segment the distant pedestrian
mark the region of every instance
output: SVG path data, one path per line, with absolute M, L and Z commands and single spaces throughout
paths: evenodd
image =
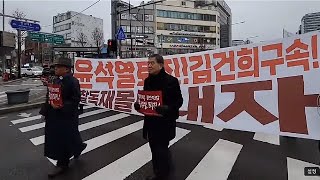
M 166 73 L 164 67 L 164 58 L 160 55 L 156 54 L 150 56 L 148 60 L 148 68 L 149 76 L 145 79 L 144 84 L 144 91 L 162 91 L 163 105 L 156 108 L 156 112 L 162 116 L 150 116 L 145 115 L 144 121 L 143 132 L 143 137 L 148 140 L 151 149 L 152 155 L 152 160 L 153 168 L 155 176 L 151 177 L 147 177 L 146 179 L 151 180 L 164 180 L 168 178 L 170 170 L 169 163 L 170 165 L 169 141 L 175 138 L 176 134 L 176 120 L 179 116 L 179 108 L 183 105 L 183 100 L 179 83 L 178 79 Z M 133 105 L 138 112 L 140 110 L 140 106 L 137 102 Z
M 56 78 L 52 80 L 55 90 L 58 94 L 54 94 L 49 93 L 46 104 L 46 108 L 42 113 L 45 117 L 46 124 L 45 125 L 45 138 L 44 155 L 49 158 L 57 160 L 57 164 L 55 168 L 47 174 L 50 177 L 54 177 L 68 170 L 69 160 L 73 155 L 76 160 L 80 155 L 87 145 L 82 141 L 78 127 L 79 122 L 79 114 L 78 110 L 80 99 L 81 98 L 79 81 L 71 75 L 71 70 L 72 66 L 71 59 L 65 58 L 61 58 L 54 62 Z M 50 99 L 55 96 L 60 98 L 56 99 L 56 101 Z M 50 81 L 48 85 L 51 89 Z

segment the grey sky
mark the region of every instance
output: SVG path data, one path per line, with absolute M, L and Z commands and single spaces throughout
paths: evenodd
M 267 1 L 257 0 L 253 1 L 233 0 L 226 0 L 232 10 L 233 16 L 233 23 L 244 21 L 247 21 L 243 24 L 238 24 L 233 26 L 233 39 L 245 39 L 254 36 L 260 36 L 252 39 L 255 42 L 277 39 L 282 37 L 282 28 L 295 33 L 298 29 L 302 16 L 307 13 L 320 11 L 320 1 L 299 1 L 295 0 L 289 1 Z M 81 11 L 96 1 L 86 0 L 81 1 L 77 0 L 58 0 L 54 1 L 40 0 L 36 1 L 30 0 L 21 1 L 11 0 L 5 0 L 5 14 L 11 14 L 17 8 L 22 11 L 27 15 L 27 18 L 39 20 L 41 25 L 43 26 L 42 31 L 47 32 L 52 32 L 52 26 L 46 27 L 44 25 L 52 25 L 52 17 L 57 14 L 70 10 L 77 11 Z M 104 28 L 105 40 L 111 37 L 111 33 L 110 0 L 101 0 L 99 3 L 84 12 L 86 14 L 101 18 L 104 20 Z M 136 0 L 130 0 L 134 5 L 138 5 L 141 2 Z M 6 30 L 12 30 L 9 26 L 9 21 L 7 18 L 6 26 Z M 1 31 L 2 29 L 2 17 L 0 23 Z M 0 8 L 2 12 L 2 2 L 1 2 Z

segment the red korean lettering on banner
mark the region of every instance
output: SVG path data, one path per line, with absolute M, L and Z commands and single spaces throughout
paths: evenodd
M 85 89 L 82 89 L 81 92 L 81 103 L 87 104 L 86 103 L 88 102 L 87 98 L 89 94 L 89 91 Z
M 259 52 L 258 47 L 253 47 L 252 49 L 246 48 L 241 48 L 241 50 L 239 51 L 237 51 L 238 61 L 238 66 L 239 70 L 238 75 L 239 78 L 244 77 L 259 77 Z
M 117 110 L 126 112 L 131 113 L 132 111 L 132 107 L 134 100 L 135 102 L 134 95 L 134 91 L 117 91 L 117 96 L 116 94 L 114 109 Z
M 83 89 L 92 89 L 92 85 L 91 80 L 93 76 L 93 74 L 92 69 L 93 71 L 92 63 L 90 60 L 78 59 L 75 64 L 75 67 L 76 73 L 74 73 L 74 77 L 78 79 L 79 79 L 80 83 L 80 87 Z
M 88 103 L 91 103 L 96 105 L 97 107 L 99 99 L 100 91 L 90 91 L 87 98 L 88 98 Z
M 262 46 L 262 52 L 275 51 L 276 51 L 276 57 L 271 59 L 265 60 L 264 59 L 261 63 L 261 67 L 269 67 L 270 71 L 270 75 L 272 75 L 272 76 L 277 74 L 276 67 L 280 65 L 284 64 L 283 49 L 283 44 L 281 43 L 276 43 L 278 44 L 273 44 Z
M 234 72 L 235 72 L 235 55 L 234 51 L 229 51 L 227 57 L 227 52 L 224 52 L 216 53 L 213 55 L 214 59 L 221 59 L 221 61 L 214 66 L 214 68 L 216 72 L 216 81 L 219 82 L 224 81 L 228 81 L 235 80 L 235 73 L 231 73 Z M 222 71 L 220 70 L 224 65 L 228 65 L 229 67 L 229 74 L 222 74 Z
M 272 90 L 272 81 L 255 82 L 236 84 L 232 84 L 224 85 L 220 88 L 222 92 L 235 92 L 235 100 L 224 110 L 217 116 L 223 121 L 227 122 L 229 121 L 241 113 L 245 111 L 249 114 L 259 122 L 264 125 L 276 121 L 278 118 L 272 114 L 264 108 L 258 103 L 256 101 L 254 97 L 255 91 Z
M 311 42 L 312 50 L 312 57 L 314 61 L 313 64 L 313 68 L 319 68 L 318 55 L 318 35 L 313 35 L 312 38 Z
M 191 65 L 190 68 L 190 72 L 192 72 L 193 78 L 193 84 L 210 83 L 212 82 L 212 75 L 211 64 L 210 55 L 208 54 L 204 54 L 204 60 L 202 56 L 203 55 L 193 56 L 189 57 L 189 62 L 194 65 Z
M 143 87 L 142 86 L 144 85 L 144 81 L 148 76 L 148 65 L 147 61 L 142 61 L 140 62 L 136 62 L 138 68 L 137 73 L 137 77 L 139 81 L 138 82 L 137 86 Z
M 188 69 L 188 65 L 187 58 L 183 56 L 184 57 L 180 57 L 180 61 L 182 65 L 182 70 L 183 84 L 189 84 Z
M 115 96 L 115 91 L 101 91 L 100 93 L 101 95 L 99 101 L 98 106 L 102 106 L 106 108 L 111 109 L 113 108 L 113 103 Z
M 107 88 L 111 89 L 115 88 L 113 86 L 114 78 L 114 74 L 113 72 L 114 66 L 111 61 L 106 62 L 104 61 L 98 61 L 98 65 L 95 71 L 94 72 L 96 76 L 96 82 L 99 83 L 107 83 L 108 87 Z
M 301 43 L 301 39 L 295 39 L 293 44 L 286 49 L 286 54 L 285 58 L 288 67 L 303 66 L 305 72 L 310 70 L 309 61 L 310 54 L 309 49 L 309 45 L 302 42 Z
M 117 85 L 117 89 L 133 89 L 135 86 L 135 79 L 134 74 L 135 68 L 133 62 L 116 61 L 115 64 L 115 70 L 118 76 Z

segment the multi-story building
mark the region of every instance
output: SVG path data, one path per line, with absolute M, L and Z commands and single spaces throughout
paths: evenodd
M 96 41 L 93 37 L 93 32 L 97 29 L 99 33 L 103 33 L 103 20 L 99 18 L 94 17 L 91 15 L 87 15 L 80 13 L 79 13 L 72 11 L 68 11 L 68 12 L 60 14 L 57 15 L 53 17 L 53 33 L 57 34 L 62 35 L 64 36 L 66 45 L 72 47 L 97 47 L 97 45 Z M 100 45 L 103 45 L 103 35 L 101 39 Z
M 232 15 L 230 7 L 227 4 L 224 0 L 219 0 L 217 1 L 217 5 L 216 7 L 220 15 L 219 17 L 218 15 L 218 22 L 220 25 L 220 46 L 221 48 L 230 47 L 232 44 Z
M 24 52 L 22 56 L 22 64 L 28 63 L 32 63 L 46 65 L 51 64 L 53 60 L 53 56 L 52 45 L 48 43 L 35 42 L 28 38 L 26 38 L 25 41 L 25 48 Z
M 155 20 L 154 15 L 155 9 L 155 5 L 146 5 L 142 7 L 136 8 L 129 11 L 129 3 L 119 0 L 113 0 L 112 3 L 117 4 L 117 16 L 112 16 L 113 27 L 112 30 L 113 38 L 115 38 L 120 25 L 122 27 L 126 35 L 126 40 L 122 40 L 120 45 L 120 49 L 121 57 L 125 58 L 134 57 L 146 57 L 147 55 L 156 51 L 156 48 L 154 47 L 155 31 Z M 131 9 L 134 6 L 130 5 Z
M 301 21 L 301 31 L 302 35 L 304 33 L 308 33 L 308 32 L 320 30 L 320 12 L 315 12 L 317 13 L 311 13 L 307 14 L 304 16 L 303 17 Z
M 174 1 L 164 1 L 156 5 L 156 43 L 159 52 L 164 55 L 189 53 L 219 48 L 220 46 L 220 25 L 218 21 L 220 14 L 216 8 L 216 1 L 212 0 L 212 2 L 206 1 L 184 0 L 178 0 Z
M 115 37 L 120 24 L 127 34 L 127 39 L 121 42 L 121 49 L 122 57 L 130 57 L 132 53 L 136 57 L 143 57 L 150 52 L 157 52 L 164 55 L 179 54 L 196 52 L 224 47 L 228 47 L 232 45 L 231 36 L 231 11 L 227 4 L 222 0 L 181 0 L 149 1 L 150 5 L 134 8 L 131 5 L 129 16 L 129 4 L 120 0 L 112 0 L 112 9 L 118 8 L 115 12 L 113 9 L 112 28 L 113 39 Z M 122 13 L 116 13 L 120 11 Z

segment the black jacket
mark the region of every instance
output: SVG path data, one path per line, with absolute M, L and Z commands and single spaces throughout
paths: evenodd
M 175 129 L 176 127 L 176 120 L 179 116 L 179 108 L 182 106 L 183 102 L 180 86 L 178 79 L 170 75 L 165 72 L 164 67 L 158 75 L 150 75 L 145 79 L 144 84 L 144 91 L 162 91 L 163 105 L 167 105 L 169 108 L 163 117 L 147 116 L 146 115 L 144 119 L 143 136 L 145 139 L 150 138 L 161 140 L 171 140 L 175 137 L 176 133 Z
M 68 74 L 61 79 L 57 78 L 55 83 L 61 84 L 62 88 L 62 93 L 63 107 L 60 109 L 53 109 L 49 104 L 45 119 L 46 122 L 45 127 L 45 148 L 44 152 L 47 157 L 57 160 L 62 159 L 69 158 L 79 149 L 77 149 L 80 145 L 82 143 L 78 128 L 78 108 L 81 96 L 80 92 L 80 88 L 79 81 L 70 74 Z

